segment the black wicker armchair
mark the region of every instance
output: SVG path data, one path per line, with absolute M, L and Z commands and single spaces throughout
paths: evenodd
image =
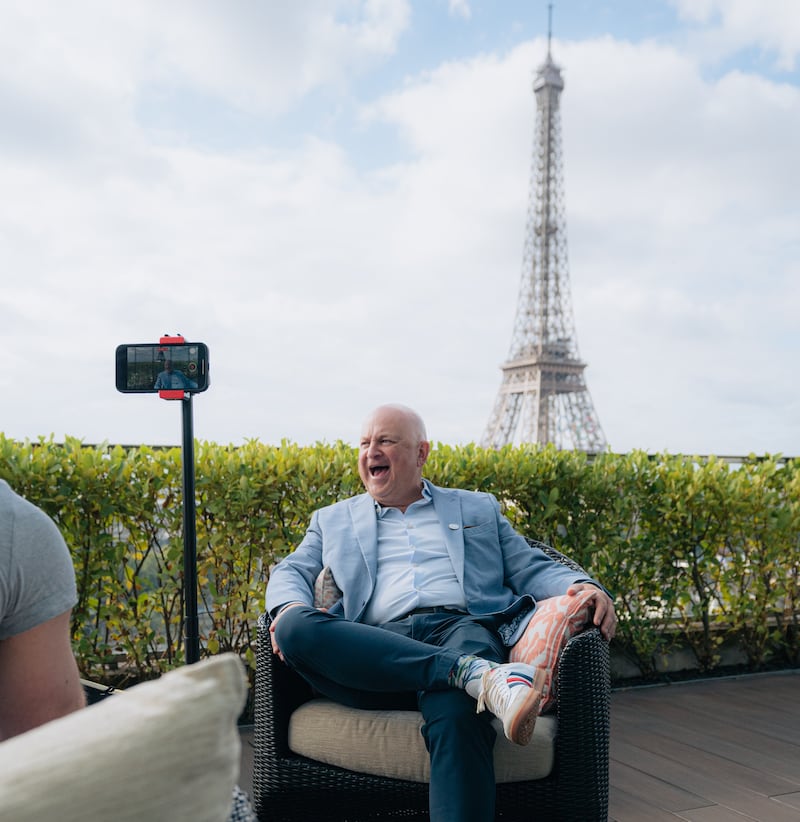
M 289 748 L 289 720 L 294 710 L 313 697 L 307 684 L 271 653 L 268 615 L 259 619 L 255 703 L 253 796 L 256 811 L 261 822 L 317 822 L 356 822 L 381 819 L 428 820 L 428 784 L 387 778 L 334 767 L 296 754 Z M 548 777 L 527 781 L 499 783 L 497 787 L 496 819 L 505 820 L 574 820 L 578 822 L 607 819 L 608 793 L 610 676 L 608 645 L 595 627 L 570 638 L 560 657 L 558 677 L 557 732 L 554 743 L 554 764 Z M 554 557 L 575 568 L 572 561 L 547 546 L 536 543 Z

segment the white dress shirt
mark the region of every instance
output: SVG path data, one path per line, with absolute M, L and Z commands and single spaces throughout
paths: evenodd
M 435 510 L 427 487 L 423 486 L 423 499 L 412 503 L 403 513 L 397 508 L 380 506 L 376 501 L 378 559 L 376 584 L 364 616 L 364 621 L 371 624 L 381 624 L 399 618 L 420 607 L 444 606 L 465 611 L 466 602 L 443 539 L 441 525 Z

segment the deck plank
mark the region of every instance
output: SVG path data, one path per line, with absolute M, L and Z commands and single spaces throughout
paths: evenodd
M 631 795 L 616 787 L 614 795 L 614 806 L 609 815 L 609 822 L 642 822 L 646 820 L 650 822 L 675 822 L 679 817 L 672 813 L 656 807 L 649 801 L 638 796 Z M 746 822 L 746 820 L 740 820 L 740 822 Z
M 681 787 L 630 765 L 613 759 L 610 765 L 610 781 L 615 790 L 624 792 L 627 796 L 644 802 L 652 808 L 671 811 L 694 809 L 713 804 L 712 802 L 697 794 L 685 790 Z

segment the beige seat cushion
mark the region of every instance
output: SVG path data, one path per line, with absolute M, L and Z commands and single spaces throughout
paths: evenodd
M 318 698 L 303 704 L 292 714 L 289 727 L 289 746 L 295 753 L 328 764 L 363 773 L 426 783 L 430 777 L 429 757 L 420 731 L 424 721 L 420 712 L 395 710 L 365 710 L 346 707 L 327 699 Z M 506 740 L 499 720 L 492 720 L 498 735 L 494 752 L 496 779 L 498 783 L 539 779 L 549 775 L 553 765 L 557 719 L 553 716 L 540 716 L 537 721 L 533 738 L 528 746 L 520 747 Z

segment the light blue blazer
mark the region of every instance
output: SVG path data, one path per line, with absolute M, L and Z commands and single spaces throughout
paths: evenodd
M 467 610 L 474 615 L 503 614 L 506 618 L 500 632 L 503 641 L 510 646 L 516 642 L 533 613 L 536 600 L 563 595 L 572 583 L 596 582 L 551 559 L 540 549 L 531 547 L 502 514 L 498 502 L 491 494 L 435 487 L 426 480 L 442 530 L 442 536 L 464 594 Z M 329 611 L 360 622 L 374 589 L 377 565 L 377 518 L 373 499 L 365 493 L 318 510 L 313 515 L 305 537 L 295 551 L 279 563 L 272 571 L 267 589 L 266 608 L 271 615 L 289 601 L 313 604 L 315 580 L 324 566 L 329 566 L 344 597 Z

